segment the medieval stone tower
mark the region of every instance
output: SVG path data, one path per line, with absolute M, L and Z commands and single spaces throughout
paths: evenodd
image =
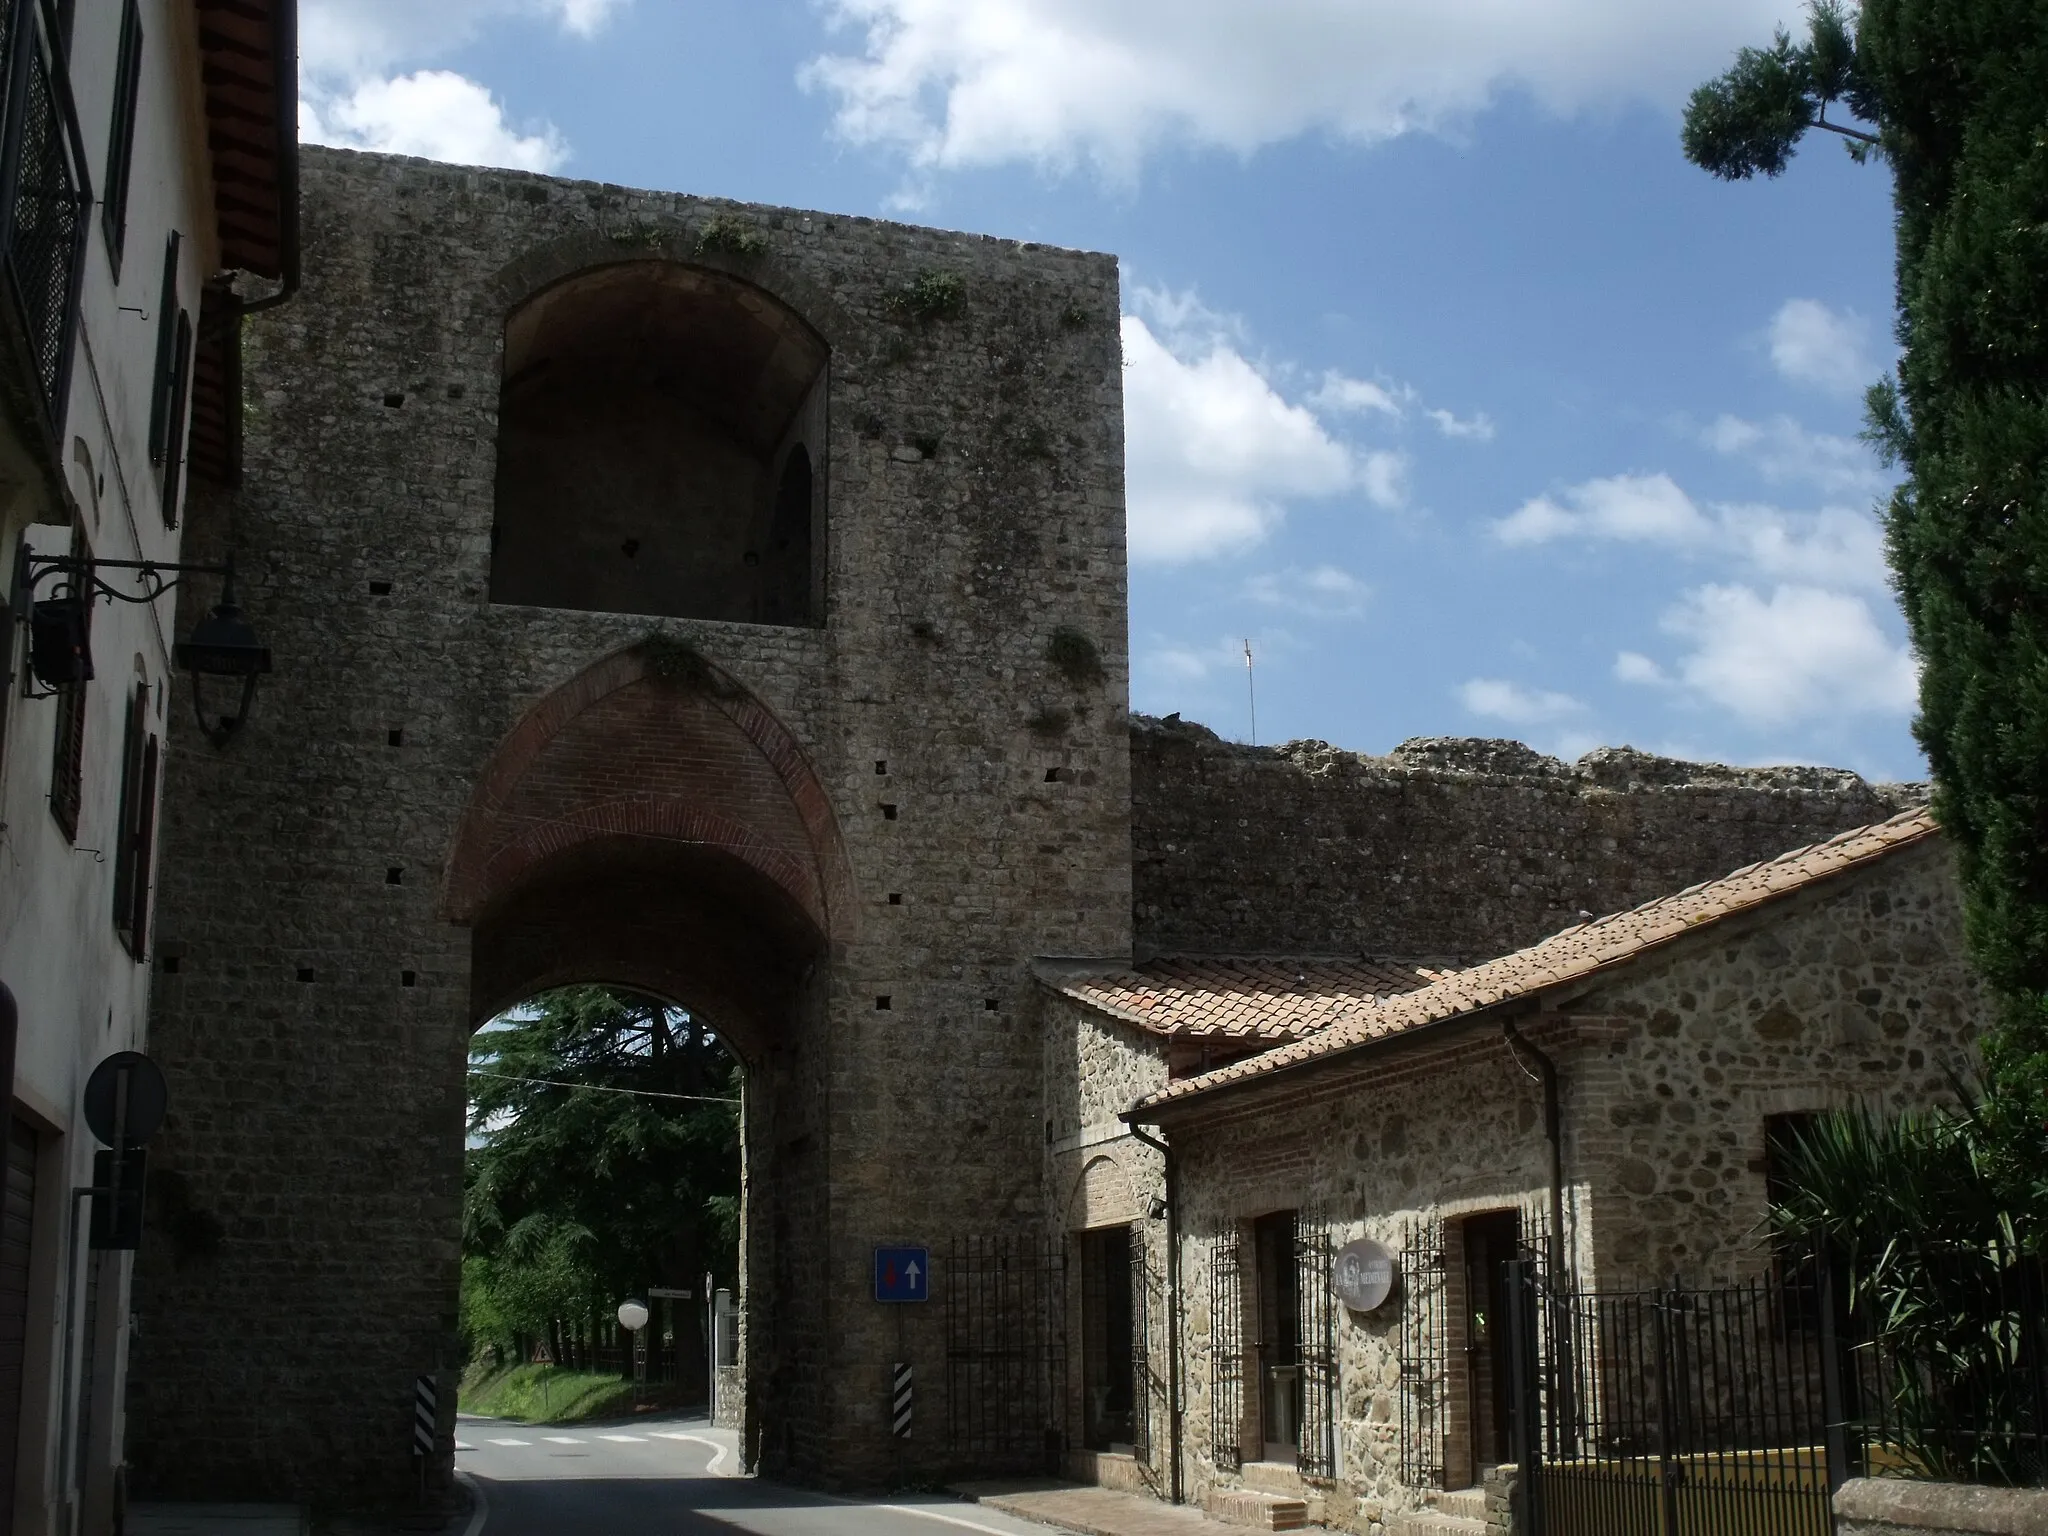
M 165 818 L 154 1052 L 170 1069 L 173 1110 L 153 1166 L 156 1238 L 144 1256 L 130 1441 L 144 1491 L 359 1497 L 408 1484 L 413 1378 L 453 1366 L 468 1038 L 479 1022 L 552 984 L 601 980 L 647 988 L 711 1020 L 745 1063 L 748 1426 L 764 1469 L 851 1480 L 937 1469 L 946 1449 L 929 1434 L 896 1463 L 883 1410 L 892 1359 L 940 1368 L 939 1317 L 870 1299 L 872 1246 L 1040 1230 L 1037 956 L 1127 956 L 1132 912 L 1117 271 L 1111 258 L 866 221 L 327 150 L 305 152 L 303 295 L 251 325 L 243 355 L 247 423 L 241 488 L 193 509 L 190 558 L 235 557 L 244 605 L 276 655 L 249 726 L 223 750 L 178 737 Z

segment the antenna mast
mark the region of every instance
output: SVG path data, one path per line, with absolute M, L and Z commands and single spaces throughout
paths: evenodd
M 1250 640 L 1247 636 L 1244 640 L 1244 653 L 1246 662 L 1248 699 L 1250 709 L 1251 745 L 1257 746 L 1256 709 L 1253 652 Z

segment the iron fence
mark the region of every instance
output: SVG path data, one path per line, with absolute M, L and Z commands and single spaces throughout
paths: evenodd
M 1516 1455 L 1522 1464 L 1526 1529 L 1538 1536 L 1825 1536 L 1832 1529 L 1830 1427 L 1840 1421 L 1821 1334 L 1798 1325 L 1784 1283 L 1774 1275 L 1718 1288 L 1582 1292 L 1546 1285 L 1533 1261 L 1511 1265 L 1511 1358 L 1514 1369 Z
M 1328 1480 L 1336 1475 L 1336 1421 L 1338 1413 L 1338 1372 L 1336 1355 L 1333 1249 L 1329 1231 L 1321 1221 L 1305 1215 L 1297 1217 L 1294 1247 L 1300 1396 L 1297 1468 L 1304 1477 Z
M 1236 1472 L 1242 1467 L 1245 1347 L 1242 1316 L 1243 1282 L 1238 1235 L 1231 1231 L 1210 1244 L 1210 1435 L 1213 1464 L 1220 1470 Z
M 944 1274 L 947 1338 L 947 1414 L 949 1450 L 981 1469 L 1056 1472 L 1065 1451 L 1067 1258 L 1063 1242 L 1027 1237 L 959 1237 L 950 1245 Z
M 1446 1468 L 1446 1421 L 1449 1398 L 1450 1351 L 1445 1306 L 1448 1268 L 1445 1226 L 1440 1220 L 1424 1217 L 1410 1221 L 1404 1236 L 1401 1270 L 1405 1292 L 1400 1318 L 1398 1355 L 1401 1383 L 1399 1398 L 1399 1445 L 1402 1483 L 1413 1488 L 1443 1488 Z

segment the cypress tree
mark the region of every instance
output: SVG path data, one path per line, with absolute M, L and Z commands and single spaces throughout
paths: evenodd
M 1780 31 L 1770 48 L 1745 49 L 1730 72 L 1693 93 L 1682 140 L 1689 159 L 1722 178 L 1781 175 L 1801 138 L 1815 127 L 1844 135 L 1857 158 L 1881 158 L 1894 173 L 1899 371 L 1869 391 L 1867 438 L 1905 474 L 1886 512 L 1890 563 L 1923 672 L 1916 734 L 1932 768 L 1936 813 L 1958 849 L 1973 960 L 2000 1000 L 2001 1019 L 1986 1048 L 1995 1090 L 2025 1100 L 2031 1120 L 2048 1113 L 2048 83 L 2048 4 L 2041 0 L 1866 0 L 1858 14 L 1828 0 L 1812 8 L 1804 42 Z

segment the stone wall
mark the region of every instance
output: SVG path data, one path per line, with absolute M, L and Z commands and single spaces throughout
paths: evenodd
M 924 1381 L 944 1379 L 941 1309 L 886 1310 L 870 1299 L 872 1245 L 1042 1229 L 1039 1002 L 1029 957 L 1129 953 L 1128 745 L 1117 268 L 1111 258 L 865 220 L 308 147 L 304 160 L 304 291 L 247 329 L 245 483 L 191 509 L 189 559 L 235 554 L 242 603 L 276 656 L 247 730 L 217 753 L 175 714 L 161 863 L 161 956 L 150 1043 L 171 1078 L 172 1115 L 151 1154 L 158 1241 L 142 1254 L 131 1444 L 140 1494 L 334 1500 L 403 1494 L 415 1477 L 408 1441 L 412 1378 L 453 1368 L 468 1033 L 517 988 L 573 979 L 632 982 L 697 1006 L 746 1060 L 746 1455 L 784 1475 L 849 1480 L 942 1473 L 944 1436 L 919 1436 L 899 1465 L 886 1425 L 887 1367 L 907 1349 Z M 794 313 L 827 345 L 822 608 L 805 628 L 508 605 L 489 601 L 505 317 L 530 296 L 590 269 L 653 262 L 712 272 L 747 304 Z M 631 886 L 667 903 L 660 923 L 592 923 L 593 901 Z M 718 966 L 734 927 L 775 938 L 765 965 Z
M 1935 1533 L 1975 1536 L 2035 1536 L 2048 1529 L 2048 1491 L 2033 1489 L 2006 1489 L 1888 1479 L 1851 1479 L 1835 1494 L 1836 1536 L 1930 1536 Z
M 1959 900 L 1948 847 L 1932 839 L 1750 913 L 1718 922 L 1618 970 L 1558 1011 L 1523 1016 L 1517 1027 L 1558 1064 L 1564 1134 L 1564 1260 L 1584 1282 L 1608 1289 L 1723 1282 L 1764 1269 L 1765 1117 L 1861 1100 L 1903 1108 L 1947 1099 L 1949 1065 L 1966 1063 L 1985 1004 L 1961 957 Z M 1329 1507 L 1387 1512 L 1414 1506 L 1422 1492 L 1402 1483 L 1403 1333 L 1428 1295 L 1454 1342 L 1463 1328 L 1462 1217 L 1518 1211 L 1525 1242 L 1550 1230 L 1549 1157 L 1538 1079 L 1485 1015 L 1427 1045 L 1335 1061 L 1174 1111 L 1163 1128 L 1176 1153 L 1183 1234 L 1187 1476 L 1196 1491 L 1217 1480 L 1212 1422 L 1218 1253 L 1248 1254 L 1251 1217 L 1298 1209 L 1336 1245 L 1369 1235 L 1404 1257 L 1396 1298 L 1372 1315 L 1338 1312 L 1338 1482 Z M 1447 1393 L 1440 1453 L 1455 1482 L 1475 1457 L 1456 1393 Z M 1256 1315 L 1252 1281 L 1238 1297 L 1244 1318 Z M 1442 1268 L 1419 1259 L 1441 1233 Z M 1247 1367 L 1246 1408 L 1257 1402 Z
M 1618 911 L 1893 813 L 1925 796 L 1920 786 L 1869 785 L 1852 773 L 1816 768 L 1737 769 L 1679 762 L 1623 749 L 1602 749 L 1568 765 L 1505 740 L 1418 739 L 1381 758 L 1337 750 L 1318 740 L 1260 749 L 1233 744 L 1178 718 L 1133 720 L 1132 751 L 1135 926 L 1139 953 L 1346 954 L 1474 961 L 1510 952 L 1589 915 Z

